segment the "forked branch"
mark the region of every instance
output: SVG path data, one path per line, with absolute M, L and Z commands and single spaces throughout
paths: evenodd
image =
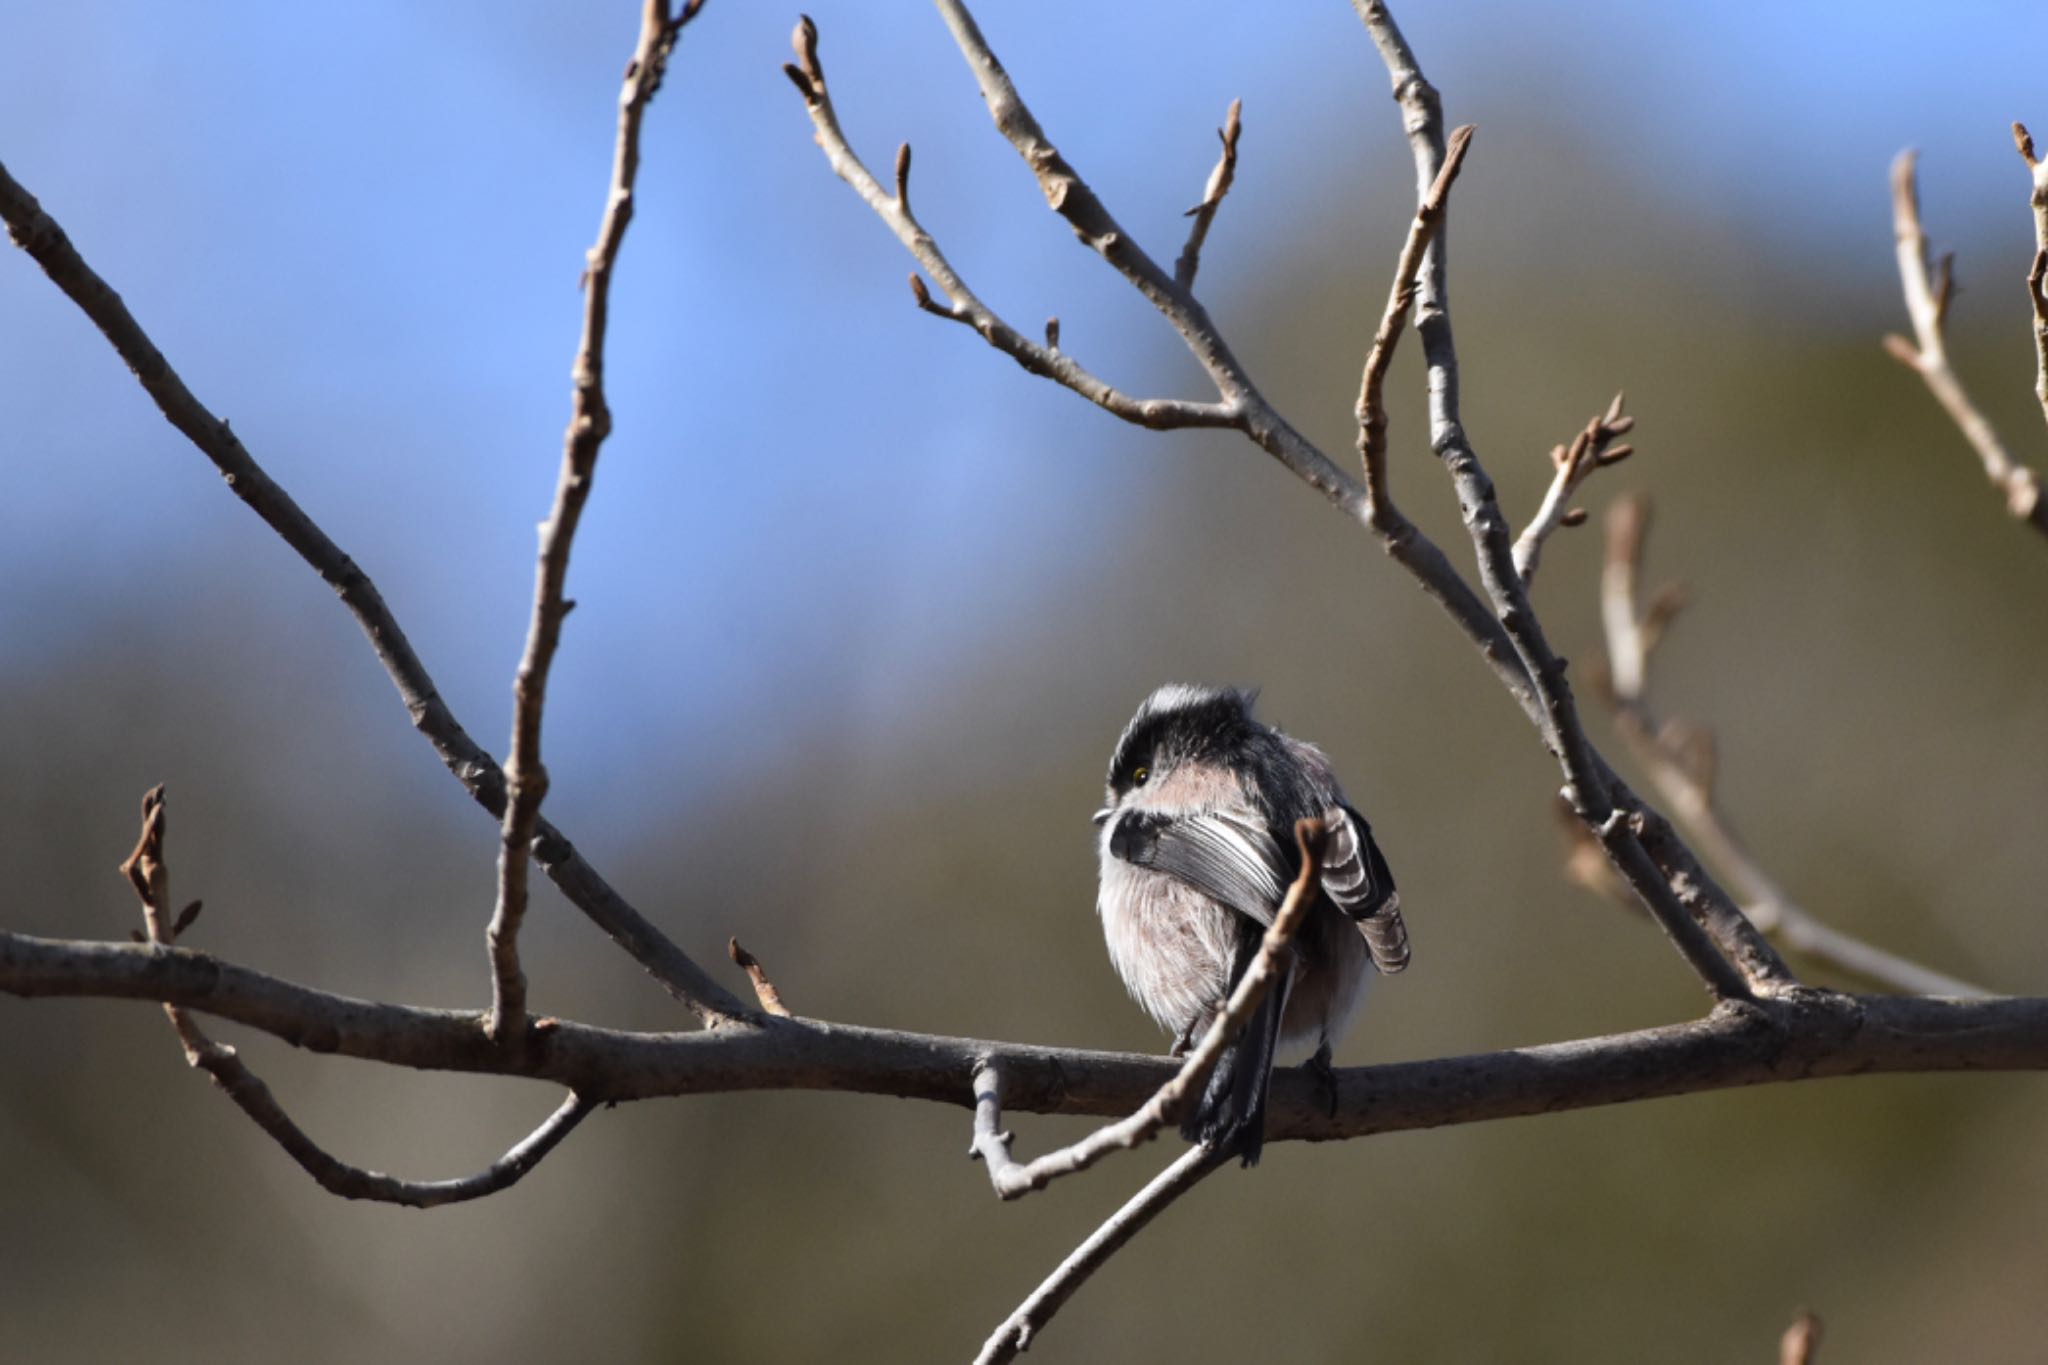
M 0 165 L 0 213 L 12 241 L 26 252 L 102 333 L 161 412 L 220 472 L 231 491 L 333 588 L 368 640 L 417 729 L 432 744 L 446 767 L 481 806 L 502 819 L 507 801 L 501 766 L 461 726 L 372 580 L 256 461 L 230 426 L 197 399 L 110 285 L 87 264 L 59 223 Z M 708 1025 L 747 1016 L 750 1012 L 610 885 L 559 830 L 540 818 L 531 844 L 533 857 L 566 897 Z
M 683 27 L 700 11 L 698 0 L 671 16 L 668 0 L 644 0 L 640 33 L 622 85 L 611 181 L 595 245 L 589 250 L 582 282 L 585 298 L 581 334 L 573 370 L 572 411 L 550 514 L 542 524 L 529 631 L 514 682 L 515 709 L 509 754 L 504 769 L 506 800 L 501 825 L 497 899 L 487 933 L 494 999 L 486 1028 L 493 1038 L 513 1042 L 524 1036 L 527 984 L 517 953 L 517 938 L 527 906 L 530 859 L 548 779 L 540 748 L 547 683 L 564 620 L 573 604 L 564 597 L 571 547 L 593 481 L 598 453 L 613 424 L 604 389 L 605 350 L 612 274 L 633 212 L 643 114 L 661 83 L 670 53 Z
M 321 1186 L 337 1196 L 423 1208 L 436 1207 L 483 1197 L 510 1187 L 532 1169 L 590 1112 L 593 1104 L 573 1092 L 543 1124 L 489 1167 L 468 1177 L 444 1181 L 407 1181 L 347 1164 L 325 1151 L 291 1119 L 267 1086 L 241 1059 L 236 1049 L 211 1039 L 180 1004 L 165 1002 L 164 1009 L 190 1066 L 208 1074 L 219 1088 Z M 198 913 L 197 900 L 173 920 L 169 913 L 168 869 L 165 847 L 167 820 L 165 788 L 158 784 L 143 798 L 141 831 L 136 848 L 120 867 L 141 901 L 150 947 L 167 950 Z
M 1633 447 L 1613 443 L 1633 428 L 1634 418 L 1623 414 L 1624 395 L 1617 394 L 1604 414 L 1597 415 L 1567 444 L 1554 446 L 1550 457 L 1555 473 L 1541 506 L 1514 545 L 1514 561 L 1526 591 L 1531 586 L 1545 541 L 1556 529 L 1578 527 L 1588 519 L 1585 509 L 1569 505 L 1574 492 L 1597 470 L 1618 464 L 1633 453 Z
M 1432 448 L 1443 463 L 1456 489 L 1487 600 L 1527 679 L 1531 718 L 1563 773 L 1565 800 L 1715 1000 L 1746 999 L 1756 990 L 1777 991 L 1796 984 L 1783 962 L 1716 886 L 1690 876 L 1691 853 L 1678 845 L 1659 857 L 1646 835 L 1662 818 L 1630 798 L 1587 735 L 1565 674 L 1565 661 L 1553 652 L 1528 596 L 1492 482 L 1462 426 L 1459 365 L 1449 307 L 1446 233 L 1441 228 L 1425 253 L 1418 277 L 1417 326 L 1426 362 Z M 1352 0 L 1386 67 L 1394 97 L 1402 109 L 1421 201 L 1427 200 L 1448 158 L 1441 100 L 1382 0 Z
M 1919 376 L 1977 454 L 1987 479 L 2002 493 L 2009 514 L 2048 536 L 2048 501 L 2043 501 L 2038 475 L 2012 458 L 1996 431 L 1972 401 L 1953 370 L 1946 348 L 1946 316 L 1954 294 L 1953 257 L 1945 255 L 1932 264 L 1919 210 L 1915 153 L 1909 150 L 1896 157 L 1892 170 L 1893 210 L 1897 262 L 1915 341 L 1893 333 L 1883 338 L 1886 351 Z M 2039 275 L 2030 271 L 2028 287 L 2036 315 L 2037 348 L 2048 348 Z M 2048 349 L 2040 349 L 2042 369 L 2039 391 L 2048 414 Z M 2038 163 L 2029 162 L 2035 169 L 2036 201 L 2048 194 Z M 2042 215 L 2048 210 L 2037 208 L 2037 231 L 2048 234 Z M 2037 249 L 2035 270 L 2048 269 Z M 2042 237 L 2042 249 L 2048 250 L 2048 236 Z M 2022 144 L 2023 155 L 2030 149 L 2030 140 Z
M 894 193 L 885 190 L 849 145 L 839 121 L 818 53 L 818 32 L 807 15 L 799 21 L 792 38 L 798 61 L 783 68 L 805 101 L 818 144 L 831 167 L 883 221 L 944 294 L 945 303 L 936 300 L 917 273 L 909 276 L 913 301 L 925 311 L 968 326 L 1030 373 L 1054 380 L 1124 420 L 1155 430 L 1234 425 L 1238 417 L 1228 404 L 1160 398 L 1136 398 L 1109 385 L 1060 348 L 1057 323 L 1049 324 L 1047 343 L 1039 345 L 1008 324 L 979 298 L 955 269 L 911 209 L 908 192 L 910 156 L 907 142 L 898 150 Z

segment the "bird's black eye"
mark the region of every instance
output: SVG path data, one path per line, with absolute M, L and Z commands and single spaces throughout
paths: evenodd
M 1148 781 L 1150 774 L 1148 767 L 1140 766 L 1132 773 L 1132 781 L 1135 786 L 1144 786 Z

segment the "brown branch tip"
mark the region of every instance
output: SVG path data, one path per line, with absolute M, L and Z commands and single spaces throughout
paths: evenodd
M 1779 1352 L 1780 1365 L 1813 1365 L 1817 1358 L 1818 1349 L 1823 1337 L 1823 1324 L 1821 1319 L 1809 1310 L 1802 1309 L 1795 1320 L 1781 1337 Z
M 791 1013 L 784 1004 L 777 989 L 757 959 L 743 947 L 736 937 L 729 938 L 727 949 L 729 958 L 746 973 L 763 1010 L 772 1015 L 791 1018 Z

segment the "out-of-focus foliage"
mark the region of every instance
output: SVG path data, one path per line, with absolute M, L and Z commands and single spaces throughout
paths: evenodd
M 1169 677 L 1263 684 L 1265 714 L 1330 749 L 1401 876 L 1418 962 L 1375 996 L 1340 1063 L 1422 1057 L 1643 1026 L 1699 1010 L 1701 995 L 1653 931 L 1561 882 L 1550 765 L 1520 717 L 1431 605 L 1355 530 L 1241 442 L 1129 432 L 907 305 L 901 254 L 822 167 L 778 74 L 782 17 L 713 0 L 653 112 L 642 206 L 621 265 L 612 440 L 579 548 L 550 731 L 551 815 L 702 961 L 738 932 L 803 1014 L 1088 1047 L 1158 1047 L 1100 954 L 1087 821 L 1110 740 L 1140 694 Z M 2025 180 L 1997 122 L 1959 124 L 2044 21 L 2035 13 L 1771 34 L 1771 57 L 1655 83 L 1682 31 L 1502 6 L 1402 17 L 1458 119 L 1482 124 L 1451 218 L 1469 428 L 1518 520 L 1539 500 L 1549 449 L 1626 386 L 1640 454 L 1589 492 L 1654 491 L 1653 575 L 1687 578 L 1697 598 L 1657 663 L 1663 706 L 1718 727 L 1727 802 L 1762 858 L 1831 922 L 1999 990 L 2040 990 L 2041 813 L 2048 808 L 2048 556 L 2003 514 L 1932 403 L 1875 343 L 1903 321 L 1890 272 L 1883 157 L 1922 138 L 1929 228 L 1962 248 L 1956 362 L 2020 452 L 2042 451 L 2024 327 Z M 473 731 L 502 734 L 540 514 L 566 409 L 576 261 L 596 221 L 615 77 L 633 19 L 505 6 L 428 18 L 138 12 L 89 45 L 44 15 L 0 41 L 0 151 L 277 475 L 377 577 Z M 1152 1150 L 1008 1208 L 965 1160 L 965 1113 L 861 1097 L 750 1095 L 606 1111 L 515 1192 L 431 1215 L 332 1201 L 184 1067 L 157 1012 L 134 1004 L 0 1002 L 0 1320 L 22 1360 L 959 1359 L 1165 1152 Z M 1800 1303 L 1820 1309 L 1842 1360 L 2022 1359 L 2048 1332 L 2038 1280 L 2047 1100 L 2031 1077 L 1840 1081 L 1310 1148 L 1211 1180 L 1091 1284 L 1033 1350 L 1033 1359 L 1761 1360 Z M 55 291 L 14 254 L 0 261 L 0 402 L 10 494 L 0 513 L 0 906 L 9 929 L 118 938 L 136 915 L 117 874 L 144 788 L 170 783 L 173 894 L 207 899 L 194 943 L 334 990 L 406 1001 L 483 1004 L 494 832 L 419 744 L 346 617 L 162 424 Z M 1364 37 L 1337 4 L 1325 18 L 1182 25 L 1055 5 L 983 18 L 1060 144 L 1157 254 L 1171 255 L 1229 96 L 1246 97 L 1244 166 L 1207 251 L 1203 288 L 1270 396 L 1337 452 L 1411 192 L 1396 119 Z M 914 139 L 921 210 L 969 275 L 1020 327 L 1060 311 L 1067 345 L 1131 387 L 1195 389 L 1169 335 L 1043 211 L 929 15 L 820 11 L 837 99 L 872 161 Z M 393 1073 L 237 1037 L 310 1130 L 352 1161 L 424 1177 L 485 1161 L 556 1102 L 537 1088 Z M 536 1008 L 625 1026 L 679 1027 L 669 1001 L 549 892 L 526 938 Z M 1547 551 L 1538 604 L 1581 679 L 1597 654 L 1594 532 L 1564 533 Z M 1425 448 L 1413 353 L 1395 367 L 1395 494 L 1462 561 L 1455 507 Z M 1923 42 L 1954 68 L 1877 98 L 1822 71 L 1837 40 L 1908 72 Z M 1075 1130 L 1020 1116 L 1024 1151 Z M 1847 138 L 1843 99 L 1886 140 Z

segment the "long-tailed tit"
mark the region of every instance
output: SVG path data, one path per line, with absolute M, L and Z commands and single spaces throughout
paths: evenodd
M 1260 1155 L 1271 1070 L 1278 1051 L 1313 1048 L 1310 1062 L 1328 1078 L 1331 1052 L 1362 1000 L 1369 962 L 1386 974 L 1406 967 L 1410 949 L 1393 880 L 1366 822 L 1347 802 L 1324 753 L 1253 718 L 1253 695 L 1232 690 L 1167 684 L 1144 700 L 1118 741 L 1109 768 L 1107 805 L 1098 812 L 1100 870 L 1098 908 L 1113 963 L 1133 998 L 1186 1049 L 1209 1023 L 1253 959 L 1302 860 L 1292 830 L 1300 818 L 1325 820 L 1328 842 L 1320 889 L 1291 945 L 1289 968 L 1219 1063 L 1199 1103 L 1182 1127 L 1183 1136 L 1254 1164 Z

